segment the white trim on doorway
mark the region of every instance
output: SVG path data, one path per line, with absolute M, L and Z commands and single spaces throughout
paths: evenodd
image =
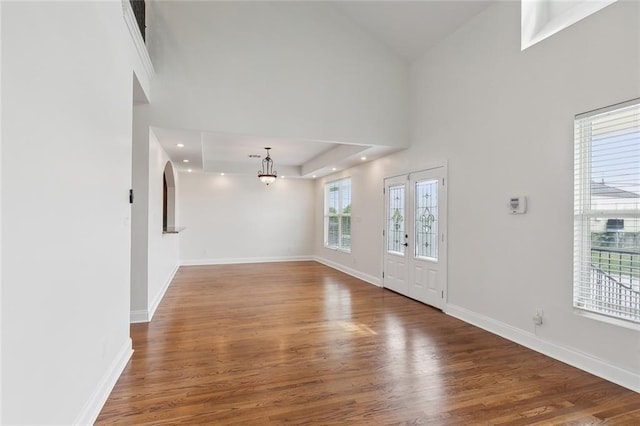
M 446 308 L 448 297 L 448 231 L 447 227 L 448 219 L 448 161 L 441 161 L 426 166 L 417 170 L 385 176 L 383 180 L 383 187 L 386 192 L 387 183 L 403 179 L 409 184 L 406 188 L 408 192 L 405 198 L 406 209 L 405 216 L 414 222 L 412 218 L 415 201 L 415 193 L 425 180 L 438 180 L 438 205 L 437 209 L 441 212 L 437 221 L 438 233 L 437 237 L 438 252 L 432 260 L 427 253 L 413 255 L 419 237 L 413 230 L 414 223 L 410 223 L 405 231 L 406 235 L 405 246 L 409 244 L 410 250 L 406 252 L 405 270 L 407 289 L 405 296 L 412 297 L 441 309 Z M 385 269 L 387 265 L 387 226 L 387 204 L 389 200 L 386 193 L 382 204 L 384 222 L 382 226 L 383 237 L 382 242 L 382 257 L 381 261 L 383 273 L 381 284 L 385 287 Z M 394 262 L 390 261 L 389 267 L 394 268 Z M 434 282 L 440 285 L 432 286 Z M 402 271 L 394 271 L 398 274 Z

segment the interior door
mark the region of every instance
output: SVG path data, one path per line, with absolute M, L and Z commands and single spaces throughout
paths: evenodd
M 386 218 L 385 241 L 384 287 L 440 309 L 444 307 L 446 284 L 446 206 L 445 173 L 444 166 L 385 180 L 385 204 Z

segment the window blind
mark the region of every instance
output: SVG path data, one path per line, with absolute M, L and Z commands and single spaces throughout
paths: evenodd
M 349 178 L 325 184 L 325 247 L 349 251 L 351 250 L 351 182 Z
M 640 323 L 640 98 L 631 101 L 575 116 L 574 216 L 574 308 L 634 323 Z

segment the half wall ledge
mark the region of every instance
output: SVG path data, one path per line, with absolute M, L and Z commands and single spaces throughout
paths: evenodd
M 186 229 L 184 226 L 175 226 L 171 227 L 167 227 L 166 229 L 163 229 L 163 234 L 176 234 Z

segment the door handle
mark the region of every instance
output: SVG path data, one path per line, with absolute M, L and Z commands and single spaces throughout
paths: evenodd
M 406 242 L 402 244 L 403 246 L 408 247 L 408 243 Z

